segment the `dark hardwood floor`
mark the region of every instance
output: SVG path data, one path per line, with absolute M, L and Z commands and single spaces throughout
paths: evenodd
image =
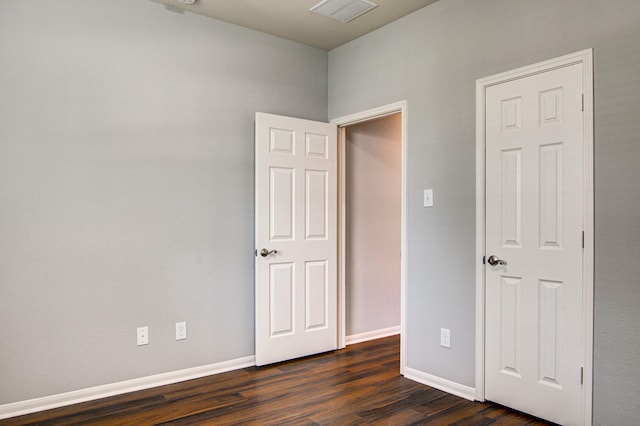
M 542 421 L 494 404 L 471 402 L 411 381 L 399 375 L 399 338 L 395 336 L 349 346 L 344 350 L 264 367 L 254 367 L 89 402 L 0 421 L 0 425 L 228 425 L 236 424 L 313 425 L 408 425 L 412 424 L 459 425 L 544 425 L 549 424 Z

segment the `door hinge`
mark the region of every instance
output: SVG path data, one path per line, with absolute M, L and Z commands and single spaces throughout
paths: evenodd
M 581 111 L 585 112 L 584 111 L 584 94 L 582 94 L 582 100 Z
M 585 233 L 586 232 L 582 231 L 582 247 L 584 250 L 585 246 Z
M 581 367 L 580 376 L 580 384 L 583 385 L 584 383 L 584 367 Z

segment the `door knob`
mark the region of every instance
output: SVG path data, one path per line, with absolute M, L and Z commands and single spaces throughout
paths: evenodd
M 277 250 L 269 250 L 266 248 L 262 248 L 260 252 L 261 256 L 263 257 L 267 257 L 268 255 L 277 253 Z
M 487 260 L 488 263 L 492 266 L 503 265 L 503 266 L 507 264 L 506 261 L 500 259 L 496 256 L 495 255 L 491 255 Z

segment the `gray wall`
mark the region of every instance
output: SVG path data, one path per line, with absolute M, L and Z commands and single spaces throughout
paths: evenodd
M 443 0 L 329 53 L 329 117 L 333 118 L 407 98 L 408 102 L 408 225 L 407 342 L 408 366 L 465 385 L 474 386 L 474 331 L 475 99 L 475 79 L 587 48 L 595 48 L 595 113 L 596 219 L 594 424 L 636 424 L 640 414 L 637 398 L 640 393 L 640 286 L 637 281 L 640 274 L 640 40 L 640 3 L 636 0 L 482 0 Z M 422 209 L 422 188 L 434 188 L 435 208 Z M 439 327 L 451 328 L 451 350 L 439 347 Z
M 0 404 L 23 400 L 170 371 L 254 355 L 253 226 L 253 121 L 256 110 L 326 121 L 327 111 L 327 52 L 194 15 L 173 13 L 150 1 L 112 0 L 0 1 Z M 150 345 L 136 348 L 136 326 L 150 326 Z M 174 322 L 187 320 L 188 340 L 175 342 Z
M 263 111 L 320 120 L 327 119 L 327 53 L 194 15 L 170 13 L 152 2 L 119 0 L 0 1 L 0 359 L 0 404 L 253 355 L 253 113 Z M 590 47 L 595 48 L 596 144 L 596 278 L 594 411 L 596 424 L 634 424 L 640 416 L 639 322 L 640 228 L 640 3 L 636 0 L 443 0 L 329 53 L 329 117 L 337 117 L 403 99 L 409 100 L 407 336 L 409 366 L 465 385 L 474 386 L 474 301 L 475 79 Z M 150 325 L 151 345 L 135 347 L 135 326 Z M 187 320 L 190 339 L 174 342 L 173 323 Z M 434 188 L 436 207 L 424 210 L 421 205 L 423 188 Z M 452 329 L 452 349 L 439 348 L 439 327 Z
M 346 336 L 375 331 L 400 325 L 400 283 L 401 273 L 400 264 L 401 242 L 401 191 L 402 117 L 398 114 L 347 127 L 345 140 L 346 154 L 346 258 Z

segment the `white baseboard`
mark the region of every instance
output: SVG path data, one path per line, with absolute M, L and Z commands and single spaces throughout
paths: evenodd
M 406 366 L 404 376 L 406 378 L 443 391 L 468 400 L 473 401 L 475 400 L 475 388 L 470 387 L 454 382 L 435 376 L 423 372 Z
M 150 388 L 208 376 L 248 367 L 255 365 L 255 356 L 248 357 L 160 374 L 124 381 L 65 393 L 2 405 L 0 405 L 0 419 L 4 419 L 88 401 Z
M 346 336 L 346 345 L 354 344 L 376 339 L 390 336 L 400 334 L 401 330 L 401 326 L 395 326 L 387 328 L 371 331 L 354 335 Z

